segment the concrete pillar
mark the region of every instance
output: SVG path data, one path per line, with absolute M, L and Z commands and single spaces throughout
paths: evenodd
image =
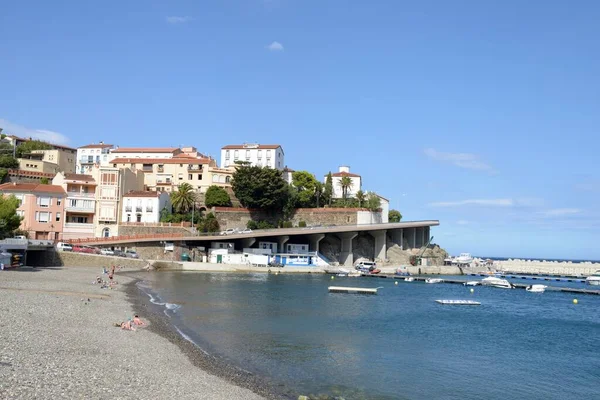
M 314 234 L 309 236 L 310 242 L 310 251 L 317 252 L 319 252 L 319 244 L 321 240 L 325 237 L 325 234 Z
M 404 250 L 403 245 L 404 234 L 403 229 L 394 229 L 390 231 L 392 240 L 393 243 L 399 245 L 402 250 Z
M 416 228 L 411 228 L 409 229 L 410 235 L 409 244 L 411 247 L 412 248 L 416 248 L 416 236 L 417 236 L 416 232 Z
M 284 253 L 286 252 L 284 247 L 287 242 L 288 242 L 289 238 L 289 236 L 280 236 L 277 238 L 278 246 L 277 252 L 280 253 Z
M 336 234 L 340 238 L 341 242 L 340 264 L 352 267 L 353 265 L 352 240 L 359 234 L 356 232 L 344 232 Z
M 370 231 L 369 234 L 374 237 L 375 241 L 374 246 L 374 259 L 377 259 L 383 262 L 386 260 L 387 244 L 387 230 L 379 230 L 377 231 Z
M 428 241 L 431 237 L 430 226 L 426 226 L 428 227 L 425 227 L 425 231 L 426 241 Z
M 254 243 L 256 242 L 256 238 L 245 238 L 241 240 L 242 246 L 242 250 L 245 248 L 251 248 Z

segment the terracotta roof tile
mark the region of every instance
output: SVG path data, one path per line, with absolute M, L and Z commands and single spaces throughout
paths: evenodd
M 346 172 L 339 172 L 335 173 L 332 173 L 332 177 L 356 177 L 360 178 L 361 176 L 357 174 Z
M 66 180 L 72 180 L 90 182 L 95 183 L 95 182 L 94 178 L 90 175 L 81 174 L 69 173 L 65 173 L 64 175 Z
M 155 197 L 160 197 L 161 193 L 163 193 L 164 192 L 152 191 L 131 191 L 123 195 L 123 197 L 150 197 L 148 198 Z
M 210 159 L 206 158 L 200 158 L 202 159 L 194 158 L 185 159 L 177 158 L 115 158 L 109 163 L 114 164 L 210 164 Z
M 117 149 L 112 150 L 112 153 L 173 153 L 180 150 L 180 149 L 176 147 L 154 148 L 126 148 L 122 147 Z
M 7 183 L 0 185 L 0 192 L 19 192 L 42 193 L 48 193 L 67 194 L 62 187 L 57 185 L 51 185 L 32 183 Z
M 115 147 L 111 144 L 87 144 L 89 145 L 82 146 L 77 149 L 99 148 L 110 148 Z

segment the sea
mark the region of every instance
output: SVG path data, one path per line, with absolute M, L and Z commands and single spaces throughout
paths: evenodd
M 162 272 L 147 275 L 139 285 L 153 303 L 161 305 L 169 319 L 179 332 L 206 352 L 215 355 L 240 368 L 284 384 L 298 394 L 355 399 L 599 399 L 600 365 L 600 296 L 557 292 L 533 293 L 518 289 L 511 290 L 477 286 L 473 288 L 449 283 L 430 284 L 371 278 L 334 277 L 318 274 L 247 274 L 183 272 Z M 327 287 L 331 285 L 379 288 L 377 295 L 329 293 Z M 436 299 L 467 299 L 481 302 L 481 306 L 449 306 L 436 303 Z M 543 282 L 547 285 L 585 287 L 583 283 Z

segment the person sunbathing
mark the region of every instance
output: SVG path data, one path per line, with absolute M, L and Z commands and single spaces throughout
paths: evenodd
M 133 321 L 134 324 L 140 326 L 146 325 L 139 317 L 138 315 L 135 315 Z
M 119 327 L 124 330 L 130 330 L 135 331 L 135 328 L 131 325 L 131 321 L 125 321 L 127 322 L 115 323 L 116 328 L 117 327 Z

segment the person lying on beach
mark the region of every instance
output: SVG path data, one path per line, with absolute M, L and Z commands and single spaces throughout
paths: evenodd
M 116 328 L 117 327 L 119 327 L 124 330 L 130 330 L 135 331 L 135 328 L 131 325 L 131 321 L 125 321 L 127 322 L 115 323 Z
M 135 315 L 133 321 L 134 324 L 140 326 L 142 326 L 146 324 L 140 319 L 138 315 Z

